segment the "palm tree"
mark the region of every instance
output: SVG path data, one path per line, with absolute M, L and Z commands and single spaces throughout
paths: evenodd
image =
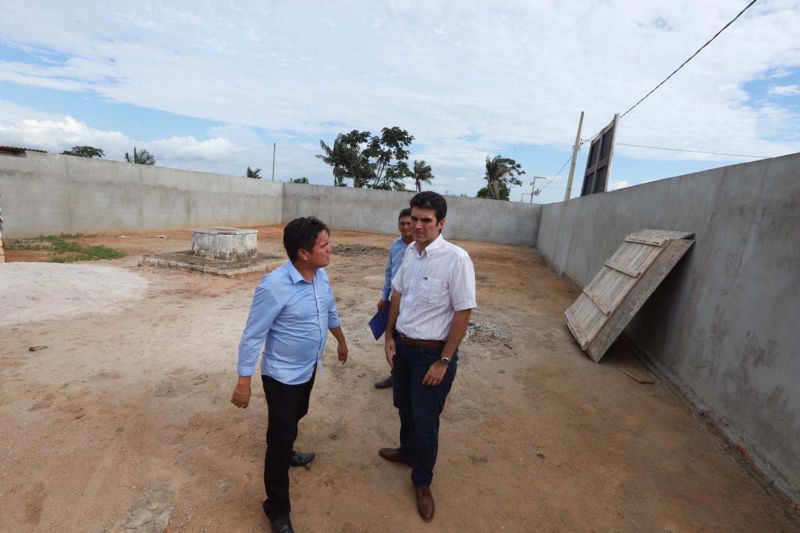
M 145 165 L 154 165 L 156 161 L 153 155 L 146 150 L 137 151 L 135 146 L 133 152 L 133 158 L 126 151 L 125 158 L 128 163 L 131 163 Z
M 495 199 L 508 199 L 508 191 L 511 185 L 522 185 L 522 181 L 517 176 L 525 174 L 520 165 L 513 159 L 502 157 L 500 154 L 491 159 L 487 154 L 486 161 L 486 173 L 484 177 L 487 182 L 486 192 L 488 198 Z
M 370 141 L 370 133 L 354 130 L 349 133 L 337 135 L 332 146 L 328 146 L 324 141 L 320 140 L 320 146 L 323 152 L 315 156 L 332 167 L 335 186 L 346 186 L 345 179 L 353 179 L 353 186 L 358 188 L 365 187 L 374 176 L 374 171 L 370 165 L 369 156 L 365 152 L 364 145 Z
M 421 192 L 421 183 L 424 182 L 429 184 L 434 177 L 429 164 L 428 166 L 424 160 L 420 161 L 415 160 L 413 165 L 412 178 L 414 179 L 417 192 Z
M 248 165 L 246 172 L 246 177 L 249 178 L 257 179 L 261 179 L 263 177 L 260 175 L 261 169 L 259 168 L 252 170 Z

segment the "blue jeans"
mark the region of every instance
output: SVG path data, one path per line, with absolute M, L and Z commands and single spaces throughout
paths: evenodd
M 433 471 L 438 452 L 439 417 L 443 409 L 457 371 L 457 353 L 452 357 L 441 383 L 434 386 L 423 385 L 422 381 L 430 366 L 441 357 L 441 347 L 419 347 L 406 345 L 396 338 L 396 350 L 393 367 L 393 402 L 399 411 L 400 421 L 400 444 L 399 453 L 414 464 L 411 477 L 415 486 L 422 488 L 431 486 Z

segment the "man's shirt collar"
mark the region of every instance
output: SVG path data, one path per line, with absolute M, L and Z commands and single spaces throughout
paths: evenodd
M 430 255 L 432 252 L 435 254 L 437 250 L 443 247 L 445 243 L 445 241 L 441 233 L 440 233 L 434 241 L 432 242 L 420 253 L 417 246 L 416 242 L 413 244 L 418 256 Z
M 306 281 L 302 275 L 297 269 L 290 259 L 287 263 L 287 270 L 289 274 L 291 280 L 293 284 L 297 284 L 297 283 L 302 281 Z M 316 278 L 316 271 L 315 276 Z

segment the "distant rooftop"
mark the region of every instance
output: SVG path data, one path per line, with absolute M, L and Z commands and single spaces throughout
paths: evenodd
M 23 155 L 28 151 L 32 152 L 47 153 L 46 150 L 37 149 L 22 147 L 0 146 L 0 154 Z

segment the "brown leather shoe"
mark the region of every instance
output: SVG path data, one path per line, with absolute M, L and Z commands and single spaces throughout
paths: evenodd
M 379 455 L 384 459 L 391 462 L 403 463 L 412 468 L 414 466 L 413 462 L 408 459 L 400 454 L 399 449 L 395 448 L 381 448 L 379 451 Z
M 429 487 L 424 488 L 416 487 L 415 485 L 415 491 L 418 511 L 421 518 L 426 522 L 430 522 L 433 518 L 435 510 L 435 506 L 432 494 Z

